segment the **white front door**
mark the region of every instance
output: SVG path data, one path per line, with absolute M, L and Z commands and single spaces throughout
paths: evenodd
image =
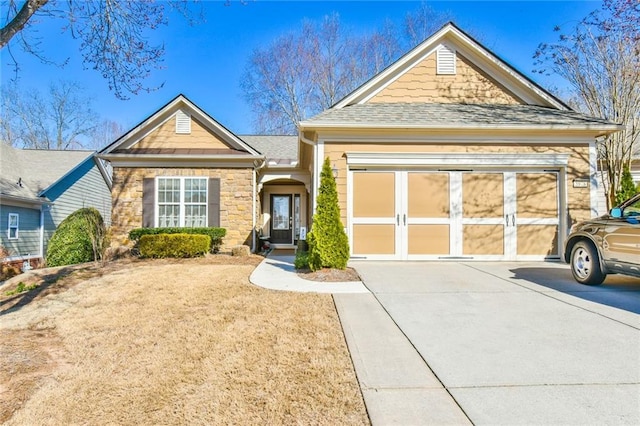
M 352 171 L 350 177 L 351 187 L 349 208 L 351 212 L 349 226 L 352 256 L 373 259 L 407 259 L 411 260 L 450 259 L 504 260 L 541 259 L 558 256 L 559 198 L 557 172 L 538 171 Z

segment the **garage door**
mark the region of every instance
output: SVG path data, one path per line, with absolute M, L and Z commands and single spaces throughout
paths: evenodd
M 558 176 L 557 172 L 537 171 L 518 172 L 492 171 L 351 171 L 350 208 L 351 214 L 349 220 L 352 256 L 374 259 L 455 259 L 504 260 L 553 258 L 558 256 L 558 229 L 559 225 Z

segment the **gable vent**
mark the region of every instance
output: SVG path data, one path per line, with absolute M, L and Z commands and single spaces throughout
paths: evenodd
M 446 46 L 440 46 L 437 51 L 437 74 L 452 75 L 456 75 L 456 51 Z
M 176 134 L 191 134 L 191 116 L 187 113 L 179 109 L 176 114 Z

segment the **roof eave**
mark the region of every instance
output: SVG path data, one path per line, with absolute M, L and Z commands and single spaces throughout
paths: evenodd
M 11 195 L 2 193 L 1 196 L 1 201 L 7 201 L 11 202 L 31 205 L 37 207 L 44 205 L 48 205 L 53 203 L 51 201 L 43 197 L 31 198 Z
M 475 130 L 487 131 L 491 130 L 502 131 L 586 131 L 601 132 L 604 136 L 624 129 L 624 126 L 615 124 L 573 125 L 475 125 L 457 125 L 453 127 L 449 125 L 399 124 L 341 123 L 323 123 L 299 122 L 300 131 L 307 130 L 399 130 L 405 129 L 410 130 L 466 131 Z

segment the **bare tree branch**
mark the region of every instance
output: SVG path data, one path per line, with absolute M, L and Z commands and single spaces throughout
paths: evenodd
M 620 187 L 622 174 L 640 147 L 640 3 L 634 0 L 605 0 L 601 9 L 592 12 L 567 34 L 561 34 L 557 43 L 539 45 L 535 55 L 537 68 L 536 72 L 557 74 L 569 82 L 572 88 L 572 106 L 591 115 L 625 125 L 625 130 L 601 140 L 598 144 L 599 163 L 606 173 L 605 188 L 609 206 L 613 204 Z
M 1 135 L 5 142 L 11 145 L 25 148 L 66 150 L 92 147 L 91 139 L 98 125 L 98 116 L 91 107 L 93 100 L 84 94 L 84 89 L 77 83 L 64 81 L 57 84 L 51 84 L 46 98 L 37 90 L 23 90 L 16 86 L 4 87 L 2 91 L 2 103 L 3 111 L 2 118 Z
M 150 85 L 147 81 L 154 70 L 161 69 L 164 55 L 164 47 L 162 42 L 151 42 L 150 33 L 168 24 L 168 9 L 179 11 L 192 25 L 202 20 L 202 8 L 197 14 L 194 5 L 198 0 L 175 0 L 171 1 L 145 0 L 8 0 L 5 14 L 2 18 L 0 32 L 0 48 L 10 49 L 11 44 L 17 43 L 26 52 L 35 56 L 45 63 L 53 63 L 39 49 L 38 43 L 25 36 L 28 32 L 27 27 L 36 26 L 35 17 L 63 19 L 66 23 L 63 27 L 73 38 L 80 41 L 80 51 L 85 69 L 93 69 L 106 79 L 109 87 L 119 99 L 128 99 L 130 95 L 160 89 L 164 84 Z M 16 73 L 19 67 L 13 55 Z

